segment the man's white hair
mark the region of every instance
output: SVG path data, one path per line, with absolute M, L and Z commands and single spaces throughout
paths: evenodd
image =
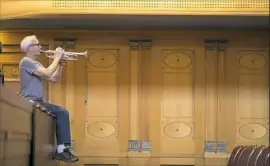
M 22 52 L 27 52 L 28 47 L 32 44 L 33 44 L 33 41 L 38 39 L 36 37 L 35 35 L 29 35 L 31 36 L 27 36 L 21 41 L 20 45 Z

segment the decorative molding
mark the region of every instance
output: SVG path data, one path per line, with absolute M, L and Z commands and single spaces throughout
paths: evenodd
M 215 50 L 217 47 L 217 41 L 216 40 L 206 39 L 205 42 L 205 49 L 208 50 Z
M 19 75 L 19 63 L 17 62 L 11 63 L 13 62 L 9 62 L 5 63 L 2 63 L 0 64 L 1 70 L 2 71 L 4 75 L 5 81 L 18 81 L 20 80 Z
M 92 51 L 89 52 L 88 61 L 90 66 L 97 68 L 109 68 L 117 65 L 118 61 L 118 56 L 117 54 L 118 52 L 114 50 L 96 50 L 92 52 Z
M 216 147 L 217 145 L 215 141 L 205 141 L 205 152 L 216 152 L 217 147 L 216 149 Z
M 147 49 L 151 47 L 152 43 L 152 40 L 150 39 L 141 39 L 141 45 L 143 48 L 147 48 Z
M 221 142 L 217 142 L 217 152 L 225 152 L 223 153 L 227 152 L 227 142 L 223 141 L 219 141 Z
M 239 124 L 238 131 L 238 135 L 245 139 L 252 140 L 259 140 L 266 136 L 267 136 L 268 132 L 267 126 L 266 126 L 263 124 L 254 122 L 251 122 L 247 123 L 241 124 L 241 127 Z
M 227 49 L 228 45 L 228 40 L 224 39 L 225 40 L 219 40 L 218 43 L 218 49 L 219 51 L 223 51 Z
M 88 125 L 87 129 L 88 135 L 89 133 L 92 137 L 101 138 L 107 138 L 112 136 L 116 134 L 117 128 L 113 123 L 106 121 L 96 121 Z
M 227 152 L 227 142 L 223 141 L 205 141 L 205 152 L 212 152 L 221 153 L 225 152 L 223 153 Z
M 266 69 L 269 62 L 268 61 L 267 54 L 265 52 L 257 51 L 250 51 L 246 50 L 248 51 L 238 51 L 239 56 L 238 57 L 238 64 L 241 68 L 251 70 L 264 70 Z
M 139 141 L 137 140 L 129 140 L 128 143 L 128 152 L 138 152 L 139 146 Z
M 139 48 L 140 44 L 140 39 L 131 39 L 130 42 L 130 48 L 135 49 Z
M 192 10 L 208 11 L 209 9 L 217 11 L 262 11 L 260 10 L 267 11 L 269 4 L 268 0 L 252 0 L 248 1 L 236 0 L 218 0 L 220 1 L 212 0 L 180 0 L 182 1 L 176 0 L 169 0 L 165 1 L 155 0 L 124 0 L 126 1 L 120 0 L 101 0 L 86 0 L 88 1 L 82 0 L 75 0 L 71 1 L 67 0 L 53 0 L 52 7 L 57 8 L 89 8 L 96 9 L 94 8 L 113 9 L 130 9 L 153 10 L 181 10 L 185 11 L 186 10 Z
M 228 40 L 226 39 L 205 39 L 205 49 L 208 50 L 212 50 L 219 49 L 217 50 L 221 51 L 226 49 L 228 44 Z
M 138 49 L 139 47 L 146 48 L 150 48 L 152 44 L 152 40 L 147 38 L 137 38 L 135 39 L 130 39 L 130 47 L 134 49 Z
M 168 137 L 174 139 L 178 139 L 178 140 L 186 138 L 192 136 L 193 132 L 193 129 L 191 125 L 186 123 L 184 123 L 180 121 L 176 121 L 168 123 L 163 126 L 163 133 Z
M 76 39 L 74 38 L 55 38 L 54 41 L 54 48 L 61 47 L 61 48 L 70 49 L 74 49 L 76 44 Z
M 151 142 L 148 140 L 143 140 L 139 142 L 141 143 L 140 147 L 140 151 L 142 152 L 146 152 L 147 153 L 151 152 Z
M 163 62 L 166 67 L 173 69 L 179 69 L 177 70 L 186 69 L 193 65 L 193 58 L 191 53 L 184 50 L 170 50 L 172 51 L 167 51 L 162 54 L 164 54 L 162 60 L 163 58 Z
M 46 16 L 47 18 L 54 15 L 57 16 L 63 14 L 90 14 L 88 15 L 97 14 L 129 14 L 152 15 L 234 15 L 239 16 L 237 15 L 269 16 L 269 0 L 251 0 L 247 1 L 237 0 L 183 0 L 169 0 L 165 1 L 155 0 L 84 0 L 45 0 L 39 1 L 32 5 L 32 1 L 16 1 L 6 0 L 1 2 L 1 20 L 16 18 L 30 18 L 38 16 Z M 12 6 L 19 6 L 22 8 L 15 8 Z

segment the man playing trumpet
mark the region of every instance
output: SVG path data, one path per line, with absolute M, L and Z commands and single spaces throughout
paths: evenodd
M 67 148 L 71 146 L 71 138 L 70 129 L 69 112 L 65 108 L 45 102 L 43 99 L 43 88 L 42 79 L 52 82 L 57 82 L 61 75 L 64 64 L 62 58 L 64 54 L 64 50 L 61 48 L 57 48 L 54 53 L 54 59 L 52 63 L 46 69 L 43 65 L 36 61 L 36 57 L 40 55 L 41 47 L 38 40 L 35 35 L 31 35 L 33 36 L 28 36 L 23 39 L 20 44 L 22 52 L 24 53 L 24 56 L 20 62 L 19 66 L 20 72 L 20 76 L 21 96 L 31 102 L 35 102 L 46 108 L 45 111 L 56 119 L 56 125 L 57 149 L 55 159 L 69 163 L 78 161 L 78 158 L 71 153 L 69 148 Z

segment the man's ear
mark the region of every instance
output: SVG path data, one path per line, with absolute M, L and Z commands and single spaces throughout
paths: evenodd
M 30 45 L 27 49 L 27 51 L 31 51 L 31 47 Z

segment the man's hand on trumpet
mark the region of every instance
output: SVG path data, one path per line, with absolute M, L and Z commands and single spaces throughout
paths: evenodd
M 59 61 L 59 65 L 63 67 L 64 65 L 65 67 L 65 60 L 63 58 L 65 52 L 64 49 L 60 48 L 62 47 L 57 47 L 54 54 L 55 56 L 55 58 L 59 58 L 60 60 Z
M 63 56 L 65 52 L 63 51 L 65 50 L 59 47 L 57 47 L 54 53 L 54 57 L 57 58 L 62 59 Z

